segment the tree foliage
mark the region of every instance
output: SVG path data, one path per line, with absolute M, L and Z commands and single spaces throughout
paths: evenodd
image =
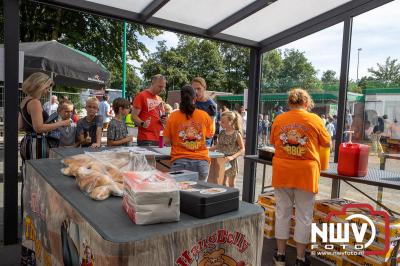
M 321 80 L 323 83 L 328 84 L 337 83 L 339 81 L 337 77 L 336 76 L 336 72 L 333 70 L 326 70 L 322 75 Z
M 276 49 L 275 50 L 269 51 L 264 54 L 262 60 L 262 81 L 263 87 L 271 89 L 275 89 L 280 86 L 280 79 L 279 77 L 282 70 L 283 64 L 283 59 L 280 50 Z
M 284 92 L 294 87 L 301 87 L 312 91 L 321 89 L 321 84 L 316 75 L 317 71 L 305 56 L 303 52 L 301 52 L 296 49 L 286 49 L 283 53 L 279 50 L 273 50 L 268 52 L 264 55 L 262 64 L 263 72 L 262 71 L 263 88 L 268 92 Z
M 226 44 L 221 44 L 213 41 L 200 39 L 192 37 L 180 35 L 178 46 L 174 48 L 167 48 L 164 42 L 159 42 L 155 53 L 151 54 L 147 61 L 143 62 L 142 67 L 142 71 L 145 78 L 149 80 L 152 75 L 159 73 L 166 75 L 167 79 L 167 89 L 177 89 L 190 82 L 194 77 L 199 76 L 205 78 L 207 82 L 208 90 L 233 92 L 240 93 L 248 86 L 248 67 L 249 63 L 248 54 L 248 49 Z
M 111 80 L 110 85 L 114 88 L 121 88 L 122 80 L 122 51 L 123 22 L 102 17 L 86 13 L 73 11 L 31 1 L 21 1 L 20 10 L 20 38 L 22 42 L 30 42 L 56 40 L 62 43 L 97 57 L 111 73 Z M 136 24 L 128 24 L 127 31 L 127 60 L 134 60 L 141 61 L 141 54 L 147 54 L 148 50 L 144 44 L 138 40 L 139 35 L 143 35 L 151 38 L 160 34 L 162 31 Z M 137 89 L 141 79 L 135 73 L 133 66 L 127 64 L 127 91 L 132 94 Z M 3 22 L 2 13 L 0 15 L 0 22 Z M 3 41 L 3 34 L 0 39 Z
M 222 56 L 223 64 L 225 75 L 222 85 L 228 91 L 236 93 L 243 93 L 244 89 L 248 88 L 249 81 L 250 53 L 249 49 L 229 44 L 222 43 L 220 46 L 220 52 Z
M 393 83 L 400 82 L 400 64 L 396 63 L 398 59 L 391 59 L 391 57 L 388 57 L 385 62 L 384 64 L 377 63 L 377 69 L 372 68 L 368 68 L 368 72 L 371 73 L 372 78 L 376 80 L 380 81 L 384 83 Z

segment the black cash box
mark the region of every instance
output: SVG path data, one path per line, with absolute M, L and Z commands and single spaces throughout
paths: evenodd
M 181 212 L 185 213 L 198 218 L 206 218 L 232 211 L 238 210 L 239 206 L 239 190 L 237 189 L 205 182 L 197 181 L 196 184 L 190 186 L 191 188 L 187 190 L 180 190 L 180 208 Z

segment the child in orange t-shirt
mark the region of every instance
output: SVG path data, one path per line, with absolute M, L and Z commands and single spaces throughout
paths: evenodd
M 164 130 L 164 144 L 171 144 L 171 160 L 172 162 L 171 171 L 188 170 L 198 172 L 200 181 L 207 181 L 210 160 L 207 147 L 206 146 L 206 138 L 212 137 L 215 130 L 213 121 L 207 113 L 194 107 L 196 94 L 194 90 L 191 86 L 184 86 L 181 90 L 181 99 L 180 110 L 172 113 L 168 119 L 166 127 Z
M 318 182 L 320 174 L 320 167 L 319 150 L 320 146 L 325 147 L 330 147 L 330 136 L 322 122 L 320 117 L 307 111 L 313 108 L 313 102 L 307 91 L 300 89 L 294 89 L 289 92 L 288 103 L 290 110 L 277 116 L 272 126 L 270 142 L 275 148 L 275 155 L 273 159 L 272 184 L 275 192 L 276 204 L 275 236 L 277 240 L 278 251 L 274 256 L 275 265 L 285 265 L 285 254 L 286 242 L 289 237 L 289 227 L 293 206 L 295 205 L 296 222 L 294 236 L 297 248 L 297 258 L 296 265 L 309 265 L 309 261 L 305 256 L 305 249 L 310 237 L 315 195 L 318 191 Z

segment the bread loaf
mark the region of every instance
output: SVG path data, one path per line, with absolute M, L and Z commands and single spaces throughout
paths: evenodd
M 96 200 L 103 200 L 109 197 L 110 195 L 110 190 L 109 186 L 101 186 L 94 188 L 92 192 L 91 192 L 89 196 L 93 199 Z

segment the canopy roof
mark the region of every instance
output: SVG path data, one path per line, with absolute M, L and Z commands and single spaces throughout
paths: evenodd
M 387 0 L 305 0 L 298 1 L 288 0 L 167 0 L 37 0 L 37 1 L 105 15 L 111 17 L 158 27 L 164 29 L 233 43 L 251 47 L 259 47 L 264 51 L 278 47 L 283 44 L 343 21 L 345 17 L 357 15 L 391 1 Z

